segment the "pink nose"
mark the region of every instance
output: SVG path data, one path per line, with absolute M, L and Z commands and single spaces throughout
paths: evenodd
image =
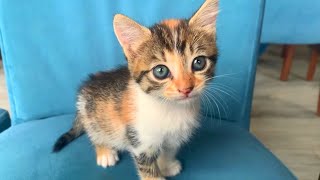
M 192 92 L 193 88 L 194 87 L 190 87 L 188 88 L 178 89 L 178 91 L 186 96 L 187 96 Z

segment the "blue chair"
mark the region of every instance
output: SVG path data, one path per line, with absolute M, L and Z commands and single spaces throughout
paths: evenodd
M 145 25 L 150 25 L 164 18 L 188 18 L 204 1 L 166 0 L 157 1 L 151 0 L 119 1 L 83 0 L 33 0 L 29 1 L 11 0 L 0 0 L 0 40 L 11 108 L 11 120 L 12 126 L 0 134 L 0 180 L 41 179 L 50 179 L 59 180 L 68 179 L 85 180 L 89 179 L 138 180 L 133 162 L 127 153 L 122 153 L 120 162 L 114 167 L 105 170 L 96 165 L 95 154 L 87 136 L 80 137 L 58 154 L 51 153 L 54 142 L 61 134 L 70 128 L 74 118 L 76 90 L 89 73 L 110 69 L 118 65 L 127 63 L 113 32 L 112 21 L 114 14 L 123 13 Z M 202 126 L 190 142 L 178 153 L 184 168 L 182 174 L 169 179 L 176 180 L 201 180 L 212 179 L 227 180 L 234 179 L 287 180 L 296 179 L 294 175 L 268 150 L 249 132 L 250 116 L 261 22 L 264 5 L 264 0 L 221 0 L 220 5 L 221 12 L 218 18 L 218 41 L 220 52 L 217 75 L 215 82 L 220 88 L 224 87 L 224 93 L 218 93 L 215 88 L 209 89 L 213 93 L 219 94 L 220 100 L 204 105 L 204 116 L 201 120 Z
M 298 0 L 266 0 L 261 39 L 261 43 L 281 44 L 285 44 L 283 51 L 283 65 L 280 78 L 282 80 L 288 80 L 289 75 L 292 63 L 292 59 L 295 51 L 295 46 L 293 45 L 300 44 L 306 45 L 315 44 L 320 44 L 320 15 L 319 11 L 320 7 L 320 0 L 308 0 L 304 1 Z M 312 80 L 315 70 L 317 60 L 318 56 L 316 49 L 312 49 L 312 55 L 307 75 L 307 80 Z
M 0 109 L 0 133 L 2 132 L 11 126 L 11 124 L 10 117 L 8 112 L 2 109 Z

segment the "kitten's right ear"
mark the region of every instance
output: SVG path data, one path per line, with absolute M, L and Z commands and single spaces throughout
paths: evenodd
M 133 20 L 123 15 L 119 14 L 118 14 L 114 16 L 114 18 L 113 25 L 116 36 L 120 44 L 123 48 L 127 56 L 130 55 L 126 53 L 134 52 L 141 44 L 142 43 L 151 36 L 151 31 L 147 28 L 139 24 Z
M 202 6 L 200 8 L 189 21 L 189 25 L 193 27 L 193 28 L 197 28 L 202 29 L 209 32 L 215 32 L 216 26 L 217 15 L 219 11 L 218 8 L 218 6 L 219 0 L 206 0 Z

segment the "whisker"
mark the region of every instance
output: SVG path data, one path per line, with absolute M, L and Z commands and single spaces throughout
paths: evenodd
M 212 79 L 223 78 L 229 78 L 239 80 L 241 80 L 241 78 L 229 76 L 216 76 Z
M 218 106 L 217 105 L 219 111 L 219 107 L 218 107 L 220 104 L 223 109 L 222 110 L 224 111 L 225 115 L 227 115 L 226 111 L 224 107 L 220 101 L 216 98 L 215 98 L 214 94 L 210 94 L 209 97 L 209 98 L 213 99 L 214 102 L 217 102 Z M 222 118 L 220 114 L 220 120 Z
M 235 100 L 236 102 L 237 100 L 237 103 L 241 104 L 241 103 L 240 99 L 236 97 L 231 94 L 229 94 L 230 92 L 229 93 L 225 91 L 227 90 L 223 89 L 223 91 L 220 86 L 220 88 L 215 86 L 216 87 L 210 87 L 210 88 L 221 92 L 229 96 Z
M 225 86 L 221 86 L 221 84 L 214 84 L 213 86 L 213 84 L 208 87 L 211 87 L 221 88 L 221 90 L 223 90 L 229 93 L 235 97 L 236 97 L 239 101 L 240 97 L 237 93 L 237 92 L 232 89 Z
M 223 102 L 221 103 L 220 101 L 220 105 L 221 104 L 223 108 L 227 119 L 231 118 L 228 116 L 230 115 L 228 111 L 229 111 L 230 111 L 230 109 L 228 105 L 224 99 L 223 100 L 222 96 L 218 95 L 221 93 L 218 92 L 214 94 L 217 96 L 217 100 L 218 98 Z M 226 109 L 228 110 L 227 112 Z
M 208 104 L 209 106 L 208 102 L 206 102 L 205 100 L 203 101 L 205 105 L 205 111 L 206 109 L 205 114 L 205 118 L 207 118 L 208 111 L 209 109 Z M 205 97 L 208 101 L 208 99 L 204 93 L 204 96 L 203 97 Z M 202 97 L 201 95 L 200 98 L 202 98 Z
M 237 95 L 237 92 L 229 86 L 219 83 L 212 83 L 212 85 L 216 85 L 221 86 L 225 88 L 227 89 L 225 90 L 228 90 L 236 95 Z
M 214 104 L 216 105 L 218 112 L 220 122 L 220 124 L 222 120 L 221 117 L 220 108 L 219 108 L 217 103 L 216 103 L 214 99 L 212 99 Z M 204 92 L 208 93 L 206 90 Z M 209 95 L 209 97 L 210 97 L 210 96 Z
M 205 91 L 203 91 L 203 96 L 207 98 L 205 99 L 209 101 L 206 101 L 206 111 L 207 109 L 206 113 L 208 113 L 210 109 L 209 105 L 210 107 L 210 102 L 211 102 L 207 95 Z M 213 108 L 213 113 L 214 119 L 216 119 L 215 116 L 215 111 Z M 214 123 L 214 121 L 212 122 Z M 214 126 L 214 124 L 212 125 Z
M 241 78 L 233 77 L 231 76 L 240 74 L 240 72 L 236 73 L 223 74 L 211 77 L 206 79 L 206 81 L 209 80 L 217 78 L 226 77 L 238 79 L 239 79 Z
M 241 99 L 238 93 L 233 89 L 231 87 L 224 84 L 219 83 L 215 82 L 209 82 L 207 85 L 207 87 L 219 87 L 221 88 L 235 97 L 237 97 L 237 99 Z

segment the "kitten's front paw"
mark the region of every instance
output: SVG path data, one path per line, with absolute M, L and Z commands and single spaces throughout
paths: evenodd
M 170 177 L 175 176 L 179 174 L 181 172 L 182 168 L 180 161 L 176 160 L 172 160 L 174 161 L 169 161 L 161 167 L 160 168 L 161 174 L 166 177 Z
M 164 178 L 143 178 L 140 180 L 167 180 Z
M 103 153 L 97 155 L 97 165 L 102 166 L 104 168 L 111 167 L 109 166 L 114 166 L 119 159 L 118 155 L 116 151 L 107 151 Z

